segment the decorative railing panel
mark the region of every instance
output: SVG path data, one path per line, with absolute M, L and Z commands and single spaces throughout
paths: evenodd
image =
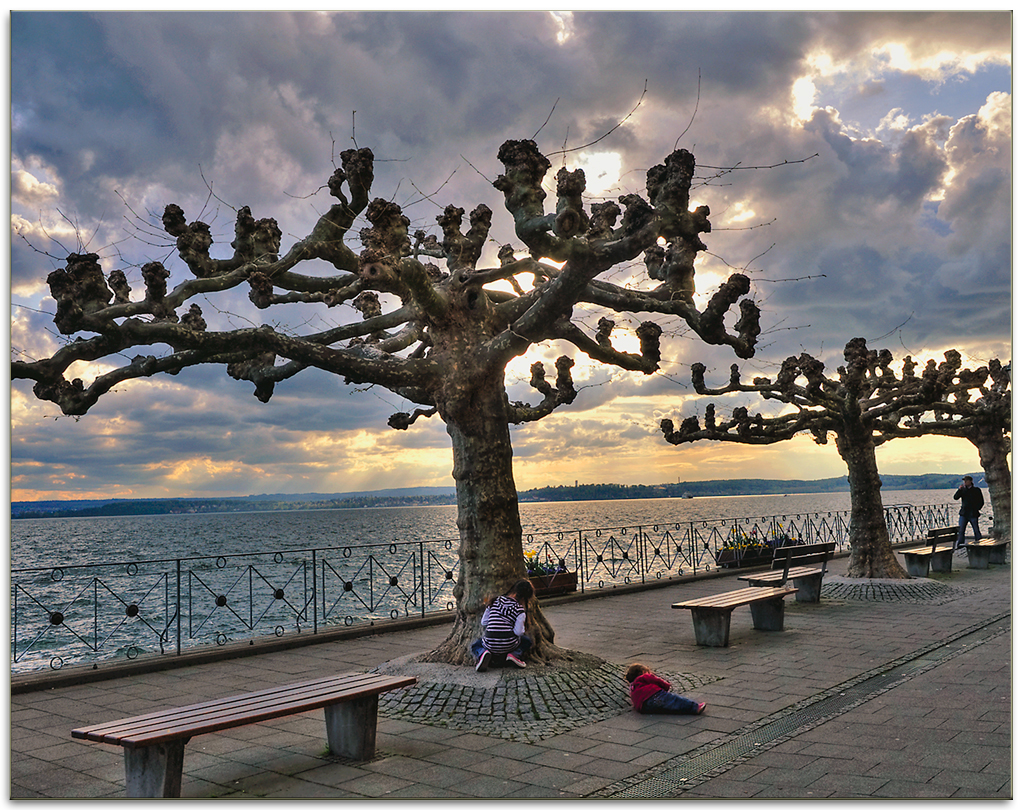
M 200 645 L 216 645 L 261 636 L 322 632 L 326 628 L 389 621 L 454 610 L 453 586 L 458 576 L 457 541 L 449 540 L 349 546 L 34 569 L 12 569 L 12 672 L 152 654 L 177 654 Z M 848 538 L 849 511 L 531 533 L 523 537 L 524 552 L 535 552 L 535 560 L 558 565 L 578 574 L 578 587 L 583 590 L 687 576 L 717 568 L 718 553 L 727 546 L 775 542 L 784 536 L 803 542 L 835 541 L 841 551 Z M 892 543 L 925 537 L 927 530 L 953 523 L 952 505 L 912 506 L 886 506 L 885 513 Z

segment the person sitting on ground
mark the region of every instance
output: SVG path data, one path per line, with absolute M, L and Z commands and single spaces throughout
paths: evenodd
M 517 581 L 506 594 L 497 597 L 485 610 L 481 622 L 484 628 L 483 636 L 472 645 L 472 651 L 477 660 L 476 671 L 485 672 L 491 663 L 507 661 L 521 668 L 526 667 L 525 659 L 532 647 L 532 638 L 525 632 L 526 610 L 529 599 L 535 595 L 534 587 L 528 579 Z
M 630 683 L 630 697 L 635 709 L 644 714 L 664 713 L 681 714 L 702 714 L 706 706 L 705 702 L 697 702 L 671 691 L 671 683 L 656 675 L 645 664 L 633 663 L 628 667 L 624 678 Z

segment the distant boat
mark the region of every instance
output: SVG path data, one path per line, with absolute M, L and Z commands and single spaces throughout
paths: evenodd
M 691 499 L 694 497 L 691 493 L 687 492 L 682 494 L 681 493 L 680 497 L 686 499 Z

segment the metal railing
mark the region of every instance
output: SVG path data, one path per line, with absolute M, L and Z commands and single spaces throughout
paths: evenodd
M 447 540 L 284 550 L 200 557 L 12 569 L 12 672 L 19 672 L 149 654 L 181 654 L 185 649 L 267 635 L 316 633 L 326 628 L 402 619 L 455 609 L 452 590 L 458 574 L 457 540 Z M 784 536 L 803 543 L 834 541 L 840 551 L 847 542 L 849 511 L 836 511 L 526 534 L 523 548 L 537 561 L 575 573 L 579 590 L 692 575 L 717 568 L 722 549 L 745 556 L 751 548 L 777 544 Z M 929 529 L 952 524 L 952 505 L 885 507 L 887 525 L 893 544 L 921 538 Z

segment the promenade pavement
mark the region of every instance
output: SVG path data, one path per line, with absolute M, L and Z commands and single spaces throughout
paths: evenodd
M 561 646 L 580 653 L 573 667 L 475 670 L 414 662 L 447 635 L 445 624 L 105 680 L 12 694 L 10 797 L 124 797 L 123 753 L 117 746 L 71 740 L 71 728 L 344 671 L 402 671 L 419 675 L 418 686 L 381 696 L 376 756 L 366 763 L 344 760 L 327 753 L 322 710 L 197 737 L 186 745 L 182 797 L 348 798 L 352 799 L 537 797 L 608 798 L 1011 798 L 1011 565 L 967 570 L 965 556 L 956 554 L 952 573 L 905 581 L 845 579 L 845 558 L 832 560 L 820 604 L 786 603 L 784 632 L 756 632 L 745 607 L 734 613 L 728 648 L 696 646 L 690 612 L 670 609 L 673 602 L 747 586 L 731 574 L 592 599 L 552 603 L 545 607 Z M 666 676 L 682 692 L 709 705 L 700 716 L 644 716 L 630 710 L 623 675 L 626 664 L 639 660 Z

